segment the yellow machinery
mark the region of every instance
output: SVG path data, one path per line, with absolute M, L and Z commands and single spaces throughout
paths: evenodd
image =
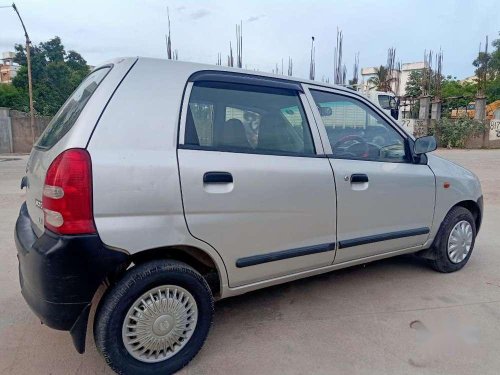
M 454 119 L 464 117 L 474 118 L 475 114 L 475 102 L 470 102 L 467 106 L 467 108 L 452 109 L 450 118 Z M 486 106 L 486 119 L 489 120 L 493 119 L 495 110 L 500 108 L 500 100 L 496 100 Z

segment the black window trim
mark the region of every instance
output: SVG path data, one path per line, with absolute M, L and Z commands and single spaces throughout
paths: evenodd
M 188 82 L 208 82 L 231 83 L 273 88 L 278 88 L 296 91 L 303 93 L 305 92 L 300 82 L 284 79 L 260 76 L 242 73 L 212 70 L 203 70 L 194 73 L 188 78 Z
M 329 155 L 322 154 L 318 154 L 298 153 L 282 151 L 270 150 L 254 149 L 250 149 L 234 147 L 227 147 L 219 148 L 215 146 L 204 146 L 184 144 L 178 144 L 178 149 L 180 149 L 206 151 L 221 152 L 232 153 L 247 154 L 262 155 L 279 156 L 309 158 L 327 158 Z
M 373 103 L 367 99 L 358 95 L 345 92 L 331 88 L 321 86 L 309 85 L 307 88 L 313 100 L 312 91 L 318 91 L 331 94 L 349 98 L 359 102 L 367 106 L 380 116 L 382 120 L 399 134 L 404 139 L 405 155 L 405 160 L 400 161 L 392 160 L 380 160 L 351 157 L 343 157 L 333 154 L 325 154 L 329 159 L 350 160 L 373 162 L 378 162 L 402 164 L 415 164 L 413 158 L 410 147 L 410 141 L 414 141 L 410 136 L 391 121 L 387 121 L 387 114 Z M 321 118 L 321 124 L 326 132 L 326 127 Z M 330 142 L 327 137 L 328 144 Z M 315 100 L 314 103 L 316 105 Z
M 305 106 L 310 104 L 304 102 L 300 94 L 305 94 L 302 83 L 289 80 L 260 76 L 255 76 L 250 74 L 221 71 L 204 70 L 193 73 L 188 79 L 184 88 L 180 108 L 179 121 L 177 139 L 177 149 L 181 149 L 220 152 L 247 154 L 278 156 L 316 158 L 328 158 L 315 143 L 311 121 L 315 121 L 314 117 L 309 118 Z M 306 122 L 310 133 L 314 153 L 301 153 L 273 150 L 252 149 L 229 147 L 205 146 L 185 144 L 180 144 L 180 136 L 182 127 L 185 134 L 186 128 L 186 119 L 184 114 L 185 100 L 188 107 L 189 105 L 190 97 L 196 82 L 239 84 L 249 86 L 256 86 L 264 88 L 279 89 L 290 91 L 294 91 L 295 95 L 298 99 Z M 191 82 L 189 94 L 187 96 L 187 88 Z

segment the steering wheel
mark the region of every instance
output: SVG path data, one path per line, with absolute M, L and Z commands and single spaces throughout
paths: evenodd
M 360 136 L 356 135 L 346 135 L 338 140 L 333 146 L 334 151 L 336 148 L 340 148 L 340 146 L 350 141 L 357 141 L 358 143 L 363 145 L 364 149 L 361 155 L 361 157 L 365 158 L 369 156 L 369 146 L 365 139 Z M 347 150 L 354 145 L 353 145 L 346 147 L 346 151 Z

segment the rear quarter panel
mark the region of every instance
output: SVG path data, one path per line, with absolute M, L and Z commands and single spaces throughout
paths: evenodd
M 227 284 L 227 276 L 222 259 L 216 251 L 205 243 L 194 238 L 189 233 L 184 219 L 177 162 L 177 132 L 181 102 L 185 85 L 193 69 L 180 64 L 163 60 L 139 59 L 115 93 L 98 123 L 87 148 L 92 158 L 94 215 L 97 229 L 102 240 L 107 245 L 122 249 L 132 254 L 146 250 L 178 245 L 196 246 L 210 255 L 218 267 L 223 289 Z
M 44 232 L 44 223 L 43 212 L 41 208 L 36 206 L 35 201 L 42 202 L 42 192 L 46 173 L 51 163 L 59 154 L 68 149 L 75 148 L 85 148 L 93 131 L 94 127 L 106 104 L 116 88 L 136 60 L 136 58 L 134 58 L 112 60 L 109 64 L 105 64 L 113 67 L 90 98 L 80 115 L 72 127 L 54 146 L 47 150 L 33 148 L 28 161 L 26 171 L 28 179 L 28 183 L 26 200 L 29 214 L 33 224 L 33 228 L 38 237 Z

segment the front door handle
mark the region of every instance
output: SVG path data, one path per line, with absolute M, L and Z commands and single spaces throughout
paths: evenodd
M 233 178 L 232 174 L 228 172 L 210 171 L 211 172 L 206 172 L 203 177 L 203 183 L 210 184 L 214 184 L 231 183 L 233 182 Z
M 365 174 L 352 174 L 350 179 L 351 183 L 367 183 L 369 180 L 367 175 Z

